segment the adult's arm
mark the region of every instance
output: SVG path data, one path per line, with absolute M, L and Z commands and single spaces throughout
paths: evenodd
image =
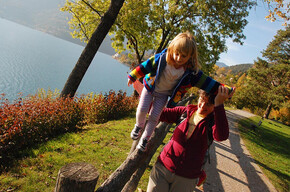
M 215 98 L 214 116 L 215 120 L 215 124 L 212 129 L 213 129 L 213 138 L 217 141 L 222 141 L 227 139 L 229 135 L 229 129 L 228 122 L 223 104 L 226 99 L 231 98 L 235 91 L 235 87 L 233 90 L 229 95 L 229 90 L 223 86 L 219 86 L 218 88 L 218 92 Z
M 179 119 L 182 114 L 186 111 L 186 107 L 184 106 L 177 106 L 179 107 L 169 108 L 164 108 L 162 112 L 159 120 L 163 122 L 172 123 L 176 123 Z
M 215 123 L 213 127 L 212 126 L 213 136 L 214 140 L 219 141 L 223 141 L 227 139 L 228 139 L 229 133 L 229 129 L 228 122 L 225 111 L 224 106 L 223 104 L 220 105 L 215 107 L 214 109 L 214 113 Z

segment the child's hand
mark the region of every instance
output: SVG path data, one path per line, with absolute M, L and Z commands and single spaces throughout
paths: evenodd
M 133 82 L 131 79 L 128 79 L 128 84 L 127 82 L 128 86 L 129 86 L 134 83 Z
M 228 88 L 221 85 L 220 85 L 218 89 L 218 93 L 215 98 L 215 106 L 217 106 L 223 104 L 226 99 L 231 98 L 235 91 L 235 88 L 233 88 L 233 91 L 229 94 L 228 95 L 229 91 L 229 89 Z

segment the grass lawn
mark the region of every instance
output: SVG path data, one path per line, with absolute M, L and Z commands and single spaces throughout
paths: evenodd
M 250 152 L 252 156 L 275 187 L 278 191 L 283 192 L 289 192 L 290 168 L 290 152 L 288 148 L 290 145 L 290 127 L 274 121 L 270 120 L 263 120 L 261 126 L 257 126 L 256 131 L 254 131 L 248 128 L 253 124 L 258 125 L 261 117 L 256 116 L 249 119 L 241 120 L 239 123 L 239 130 L 247 148 Z
M 131 147 L 132 141 L 130 137 L 130 133 L 135 123 L 135 117 L 131 117 L 122 120 L 112 121 L 102 124 L 96 124 L 85 127 L 84 129 L 77 133 L 68 133 L 46 143 L 41 145 L 36 148 L 25 151 L 21 160 L 17 160 L 14 166 L 7 172 L 0 175 L 0 191 L 42 192 L 50 192 L 54 189 L 58 172 L 61 167 L 72 162 L 86 162 L 95 166 L 98 170 L 100 175 L 98 180 L 97 189 L 108 177 L 126 158 Z M 151 166 L 148 167 L 139 184 L 138 188 L 146 190 L 149 175 L 152 165 L 156 161 L 157 153 L 152 159 Z

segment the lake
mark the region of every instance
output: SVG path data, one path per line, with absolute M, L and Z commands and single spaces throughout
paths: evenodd
M 39 31 L 26 27 L 4 19 L 0 18 L 0 25 L 2 30 L 0 30 L 0 94 L 4 93 L 6 98 L 12 101 L 18 97 L 18 93 L 22 93 L 23 97 L 28 95 L 37 93 L 38 89 L 42 88 L 46 90 L 53 90 L 57 89 L 61 91 L 69 75 L 76 63 L 84 47 L 55 37 Z M 120 63 L 108 55 L 98 52 L 95 57 L 85 75 L 77 91 L 77 95 L 91 93 L 107 93 L 111 90 L 121 90 L 126 91 L 129 95 L 133 93 L 133 88 L 127 86 L 127 73 L 130 71 L 128 67 Z

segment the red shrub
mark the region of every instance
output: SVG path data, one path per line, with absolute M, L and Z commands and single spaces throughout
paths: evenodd
M 14 155 L 20 150 L 33 145 L 47 140 L 58 135 L 66 132 L 75 130 L 78 126 L 90 123 L 100 123 L 108 121 L 108 120 L 117 119 L 130 115 L 136 108 L 138 100 L 134 97 L 127 97 L 126 93 L 110 91 L 109 94 L 103 95 L 87 95 L 80 98 L 53 98 L 53 96 L 36 95 L 31 97 L 23 98 L 25 99 L 20 98 L 12 103 L 10 103 L 5 99 L 3 95 L 0 98 L 0 161 L 5 156 Z
M 109 94 L 101 95 L 95 95 L 91 94 L 81 98 L 79 102 L 80 104 L 81 102 L 84 107 L 84 119 L 85 123 L 101 123 L 114 119 L 119 119 L 129 115 L 136 109 L 138 102 L 138 100 L 134 97 L 133 96 L 129 97 L 125 93 L 120 91 L 116 94 L 114 91 L 110 91 Z
M 30 146 L 36 143 L 42 142 L 61 133 L 67 132 L 75 129 L 78 123 L 82 121 L 83 114 L 82 110 L 74 100 L 69 98 L 63 99 L 39 98 L 35 96 L 33 97 L 28 97 L 24 99 L 19 99 L 13 103 L 10 103 L 6 100 L 2 101 L 0 105 L 0 156 L 4 154 L 9 154 L 10 152 L 14 152 L 25 147 Z

